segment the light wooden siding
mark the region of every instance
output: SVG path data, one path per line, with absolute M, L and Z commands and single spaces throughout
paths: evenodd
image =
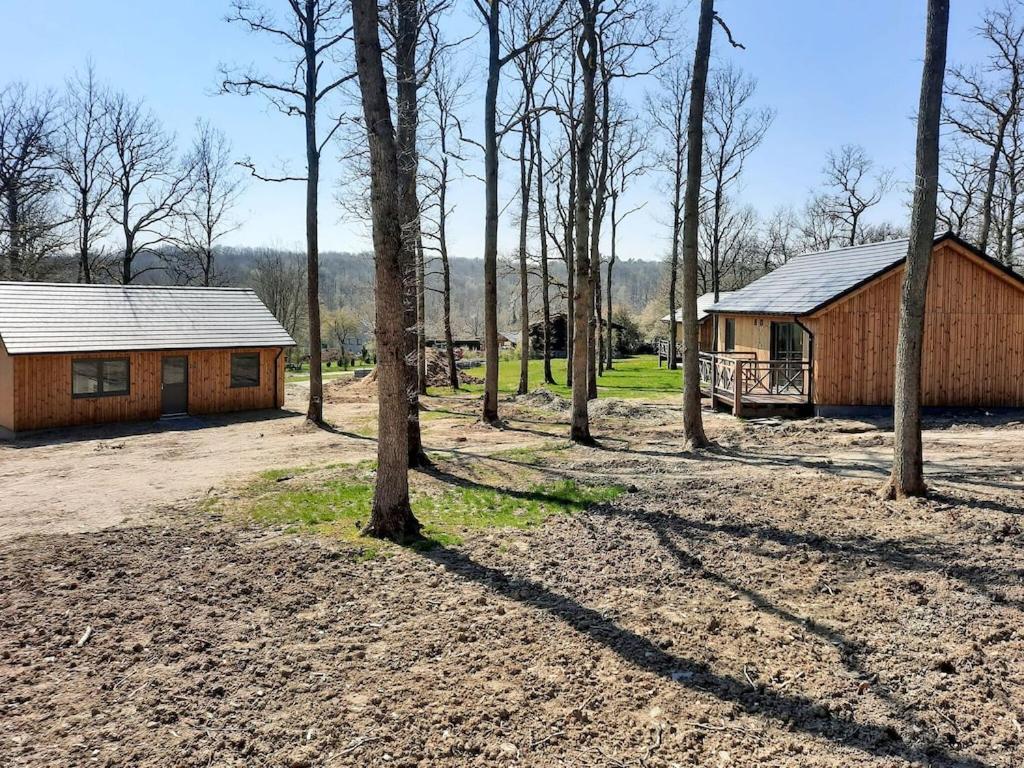
M 699 322 L 698 329 L 699 329 L 698 346 L 699 351 L 711 351 L 712 347 L 713 331 L 713 319 L 709 315 Z M 677 341 L 681 344 L 683 340 L 683 324 L 680 322 L 676 322 Z
M 755 353 L 758 360 L 769 360 L 771 352 L 771 322 L 788 323 L 794 322 L 794 316 L 771 316 L 729 315 L 723 314 L 719 316 L 718 330 L 719 342 L 718 349 L 725 351 L 726 319 L 735 319 L 734 352 Z M 805 334 L 803 349 L 805 360 L 808 356 L 809 345 Z
M 922 379 L 923 405 L 973 407 L 1024 406 L 1024 289 L 955 243 L 940 243 L 934 253 L 927 294 Z M 893 399 L 895 352 L 903 268 L 898 269 L 804 321 L 815 335 L 815 403 L 823 405 L 891 405 Z
M 282 353 L 275 369 L 275 361 L 279 348 L 269 349 L 205 350 L 189 353 L 189 412 L 195 414 L 264 409 L 282 406 L 284 389 L 284 362 Z M 258 387 L 230 388 L 231 355 L 237 353 L 260 353 L 260 383 Z M 278 379 L 277 393 L 279 402 L 275 403 L 275 378 Z
M 199 414 L 279 407 L 283 405 L 284 383 L 284 355 L 278 359 L 275 377 L 274 364 L 279 348 L 156 352 L 66 354 L 19 356 L 14 357 L 15 399 L 15 430 L 24 430 L 123 421 L 153 420 L 161 416 L 161 359 L 165 356 L 187 356 L 189 360 L 189 412 Z M 73 359 L 99 358 L 112 359 L 126 357 L 130 360 L 130 391 L 128 395 L 92 398 L 73 398 L 71 392 L 71 365 Z M 231 389 L 230 384 L 230 357 L 233 352 L 258 352 L 261 356 L 261 379 L 259 387 Z M 277 382 L 277 400 L 275 404 L 275 378 Z
M 14 377 L 13 360 L 7 353 L 2 341 L 0 341 L 0 428 L 13 431 L 15 429 L 14 422 Z

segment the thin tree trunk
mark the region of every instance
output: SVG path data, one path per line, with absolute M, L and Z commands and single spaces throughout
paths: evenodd
M 307 291 L 307 298 L 310 365 L 310 392 L 306 420 L 316 425 L 323 422 L 323 397 L 320 306 L 319 301 L 318 212 L 318 195 L 320 156 L 317 137 L 316 120 L 318 82 L 316 9 L 314 0 L 305 0 L 305 128 L 307 169 L 306 192 Z
M 683 210 L 682 246 L 683 256 L 683 407 L 684 437 L 690 448 L 699 448 L 708 445 L 702 422 L 699 374 L 697 306 L 698 226 L 703 144 L 703 125 L 707 78 L 711 48 L 712 28 L 714 20 L 714 0 L 701 0 L 701 5 L 691 87 L 690 104 L 687 127 L 687 171 Z
M 485 225 L 484 248 L 484 308 L 485 386 L 481 421 L 488 424 L 498 424 L 498 384 L 499 362 L 497 319 L 497 247 L 498 225 L 498 157 L 496 115 L 501 63 L 500 58 L 499 15 L 500 3 L 494 2 L 489 5 L 488 26 L 489 58 L 484 110 L 485 156 Z
M 421 233 L 418 233 L 417 240 L 416 273 L 417 301 L 417 371 L 418 395 L 427 395 L 426 358 L 426 339 L 425 330 L 426 318 L 425 297 L 426 293 L 425 278 L 425 257 Z
M 451 321 L 451 288 L 450 267 L 447 247 L 446 226 L 446 220 L 447 212 L 446 208 L 448 169 L 448 161 L 445 147 L 442 145 L 441 176 L 439 190 L 439 231 L 438 235 L 443 279 L 443 321 L 450 385 L 453 390 L 459 390 L 459 378 L 454 351 Z
M 676 350 L 678 343 L 677 303 L 676 299 L 678 287 L 678 272 L 682 217 L 683 168 L 680 153 L 680 149 L 677 145 L 673 184 L 673 198 L 672 213 L 673 217 L 669 275 L 669 311 L 670 321 L 667 365 L 670 370 L 677 370 Z
M 580 123 L 577 156 L 575 227 L 575 272 L 573 372 L 571 438 L 574 442 L 588 444 L 593 442 L 590 431 L 588 405 L 590 364 L 593 356 L 593 349 L 590 325 L 594 308 L 592 289 L 590 250 L 590 224 L 592 193 L 590 168 L 596 119 L 595 80 L 597 65 L 596 17 L 598 0 L 579 0 L 582 13 L 581 36 L 577 48 L 577 54 L 580 62 L 583 86 L 582 118 Z
M 928 0 L 926 41 L 918 117 L 915 184 L 910 239 L 902 289 L 896 357 L 894 404 L 894 458 L 891 476 L 881 494 L 891 498 L 925 495 L 921 430 L 921 370 L 927 288 L 934 238 L 939 167 L 939 135 L 950 0 Z
M 606 305 L 606 312 L 608 319 L 606 369 L 612 371 L 614 354 L 612 322 L 613 314 L 612 296 L 613 292 L 613 270 L 617 256 L 616 244 L 617 232 L 617 202 L 618 194 L 613 192 L 611 199 L 611 235 L 610 252 L 607 269 L 606 293 L 607 297 Z
M 377 344 L 378 424 L 378 467 L 371 517 L 364 533 L 397 541 L 419 536 L 420 525 L 412 513 L 409 500 L 406 374 L 406 331 L 403 318 L 404 274 L 401 222 L 406 220 L 407 212 L 402 210 L 403 193 L 399 176 L 399 165 L 382 62 L 378 28 L 378 12 L 375 0 L 353 0 L 352 9 L 357 69 L 370 154 L 371 172 L 371 200 L 376 279 L 375 326 Z
M 542 314 L 543 376 L 545 384 L 554 384 L 551 363 L 551 318 L 549 289 L 550 281 L 548 258 L 546 207 L 544 192 L 544 171 L 541 138 L 541 119 L 539 115 L 535 116 L 536 133 L 530 136 L 534 145 L 533 149 L 536 159 L 537 185 L 537 201 L 540 242 Z
M 530 355 L 529 332 L 529 276 L 527 252 L 529 207 L 532 176 L 535 163 L 532 150 L 532 143 L 528 138 L 531 131 L 528 120 L 524 116 L 520 141 L 520 211 L 519 236 L 520 308 L 520 376 L 517 393 L 524 394 L 529 391 L 529 363 Z M 531 103 L 528 89 L 524 109 L 529 110 Z M 529 89 L 531 84 L 524 82 L 524 88 Z M 531 150 L 528 158 L 527 153 L 528 144 Z
M 992 208 L 998 171 L 998 162 L 1005 140 L 1005 135 L 1012 113 L 1008 111 L 999 120 L 992 150 L 986 172 L 986 184 L 982 199 L 981 208 L 982 218 L 980 226 L 978 248 L 986 253 L 990 236 L 992 218 Z

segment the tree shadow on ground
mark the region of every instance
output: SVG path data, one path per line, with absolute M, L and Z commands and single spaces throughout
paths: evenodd
M 719 699 L 733 704 L 745 713 L 774 720 L 784 727 L 791 727 L 828 740 L 837 745 L 875 756 L 894 756 L 907 760 L 935 763 L 958 768 L 988 768 L 988 764 L 976 758 L 958 755 L 935 743 L 923 749 L 906 744 L 891 725 L 837 719 L 812 698 L 751 687 L 748 681 L 715 672 L 708 664 L 672 654 L 642 635 L 620 626 L 597 611 L 528 579 L 509 575 L 499 569 L 476 562 L 465 553 L 455 549 L 436 547 L 420 554 L 460 578 L 477 583 L 499 595 L 552 615 L 576 631 L 587 635 L 631 664 L 689 689 L 710 693 Z

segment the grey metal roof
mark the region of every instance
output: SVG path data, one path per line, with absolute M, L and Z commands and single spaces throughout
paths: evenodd
M 713 291 L 700 296 L 697 301 L 697 318 L 698 322 L 702 321 L 708 314 L 708 309 L 715 304 Z M 731 296 L 733 292 L 723 292 L 719 291 L 719 300 L 722 301 Z M 682 309 L 677 307 L 676 314 L 676 322 L 682 322 L 683 318 Z M 671 315 L 667 315 L 662 318 L 662 321 L 667 323 Z
M 811 312 L 880 273 L 904 261 L 908 247 L 908 238 L 805 254 L 791 259 L 785 264 L 720 301 L 709 309 L 713 312 L 793 314 L 798 315 Z
M 244 347 L 294 346 L 295 342 L 251 289 L 144 286 L 121 286 L 39 283 L 0 282 L 0 337 L 10 354 Z

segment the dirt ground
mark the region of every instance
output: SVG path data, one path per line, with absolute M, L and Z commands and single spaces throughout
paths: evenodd
M 1024 426 L 1010 419 L 934 420 L 924 438 L 933 496 L 926 501 L 882 502 L 875 495 L 892 444 L 887 425 L 852 421 L 737 421 L 723 414 L 706 416 L 716 448 L 696 455 L 680 451 L 678 409 L 668 404 L 602 403 L 596 430 L 602 446 L 549 452 L 540 468 L 554 478 L 615 481 L 630 489 L 616 500 L 530 530 L 499 530 L 468 536 L 461 546 L 395 553 L 363 563 L 342 543 L 239 524 L 202 510 L 201 498 L 268 468 L 358 460 L 373 454 L 370 399 L 339 389 L 327 405 L 338 432 L 307 431 L 298 415 L 255 422 L 223 418 L 185 429 L 122 428 L 43 436 L 0 453 L 0 766 L 717 766 L 1019 766 L 1024 764 Z M 515 460 L 491 454 L 511 446 L 545 446 L 566 433 L 560 403 L 529 396 L 513 405 L 505 431 L 470 426 L 475 400 L 430 399 L 425 440 L 452 481 L 484 462 L 515 471 Z

